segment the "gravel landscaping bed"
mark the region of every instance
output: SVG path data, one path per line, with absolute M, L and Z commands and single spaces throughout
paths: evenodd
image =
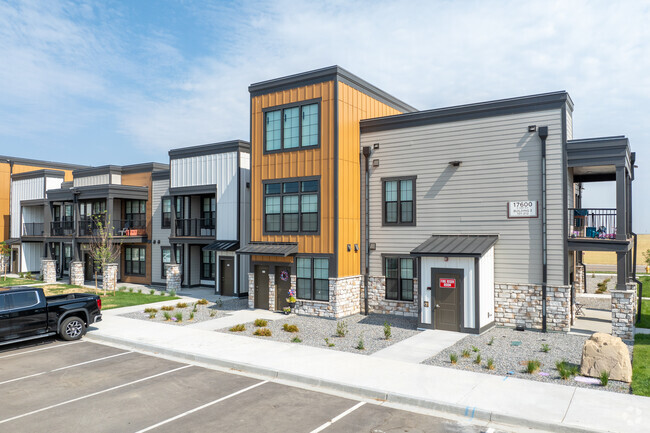
M 256 338 L 260 338 L 284 342 L 291 342 L 296 337 L 301 340 L 300 344 L 368 355 L 414 335 L 418 333 L 417 329 L 417 319 L 391 315 L 372 314 L 368 316 L 356 315 L 336 320 L 291 314 L 274 321 L 269 321 L 266 327 L 272 332 L 270 337 L 254 336 L 253 332 L 257 329 L 252 322 L 245 325 L 246 330 L 241 332 L 231 332 L 228 327 L 217 331 L 232 334 L 238 334 Z M 345 337 L 337 336 L 337 322 L 345 323 L 348 331 Z M 391 324 L 391 340 L 386 340 L 384 334 L 384 322 Z M 291 325 L 297 325 L 299 332 L 294 333 L 283 331 L 284 323 Z M 363 351 L 357 348 L 361 336 L 363 339 L 364 347 Z M 325 341 L 326 337 L 329 341 L 330 347 Z
M 532 331 L 519 331 L 509 328 L 494 328 L 481 335 L 469 335 L 435 356 L 424 361 L 426 364 L 504 376 L 510 376 L 530 380 L 625 393 L 630 393 L 629 384 L 610 380 L 606 387 L 576 381 L 574 377 L 566 380 L 561 379 L 555 366 L 556 362 L 564 360 L 571 364 L 580 365 L 583 346 L 588 337 L 558 333 L 544 333 Z M 526 371 L 526 366 L 528 360 L 538 360 L 541 364 L 539 372 L 530 375 Z M 489 370 L 486 365 L 489 358 L 494 360 L 494 370 Z M 450 360 L 450 354 L 456 354 L 458 358 L 457 364 L 453 365 Z M 542 350 L 542 344 L 548 344 L 550 349 L 546 354 Z M 480 365 L 474 363 L 479 352 L 482 359 Z M 463 350 L 468 350 L 470 354 L 469 358 L 462 357 Z M 632 346 L 627 345 L 631 353 Z M 478 353 L 472 350 L 477 347 Z M 513 342 L 521 342 L 513 346 Z
M 145 309 L 153 308 L 144 304 L 141 311 L 120 315 L 123 317 L 151 321 L 180 326 L 216 319 L 222 317 L 227 316 L 229 311 L 240 310 L 246 307 L 247 303 L 247 299 L 225 299 L 225 300 L 214 302 L 209 302 L 203 306 L 194 301 L 180 300 L 170 301 L 164 305 L 175 307 L 170 311 L 164 311 L 159 307 L 155 307 L 156 312 L 145 312 Z M 187 307 L 181 308 L 176 307 L 180 303 L 186 303 Z M 182 314 L 182 320 L 179 321 L 175 315 Z M 168 313 L 171 318 L 167 319 L 163 313 Z M 194 314 L 192 319 L 189 318 L 193 312 Z M 153 318 L 149 316 L 156 314 Z

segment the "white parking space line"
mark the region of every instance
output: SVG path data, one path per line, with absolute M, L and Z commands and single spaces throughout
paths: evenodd
M 366 404 L 366 402 L 359 402 L 354 406 L 347 410 L 343 412 L 334 418 L 332 418 L 332 420 L 325 423 L 311 432 L 309 433 L 317 433 L 322 431 L 333 424 L 334 423 L 353 412 L 359 408 Z
M 71 403 L 89 398 L 115 390 L 122 388 L 158 377 L 178 371 L 191 367 L 193 365 L 184 365 L 184 366 L 143 378 L 123 384 L 103 390 L 52 405 L 16 416 L 2 420 L 0 420 L 0 424 L 2 424 L 38 413 L 45 411 Z
M 76 341 L 74 342 L 58 344 L 57 344 L 53 346 L 49 346 L 44 348 L 41 348 L 23 352 L 0 356 L 0 359 L 2 359 L 21 355 L 40 351 L 56 348 L 74 344 L 83 343 L 83 341 Z
M 59 371 L 76 367 L 83 365 L 100 361 L 120 356 L 131 353 L 134 351 L 127 351 L 129 352 L 124 352 L 83 362 L 51 370 L 41 372 L 16 378 L 0 382 L 0 386 L 9 383 L 42 375 L 53 372 Z
M 165 420 L 141 430 L 140 430 L 135 433 L 143 433 L 152 430 L 170 422 L 174 421 L 181 418 L 218 403 L 238 395 L 262 385 L 270 381 L 266 380 L 265 381 L 258 383 L 213 401 L 180 414 Z

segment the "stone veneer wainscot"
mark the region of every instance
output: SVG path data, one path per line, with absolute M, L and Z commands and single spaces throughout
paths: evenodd
M 513 327 L 522 326 L 528 329 L 542 329 L 542 285 L 498 283 L 495 286 L 495 321 L 497 325 Z M 570 296 L 571 290 L 570 286 L 547 286 L 547 331 L 570 332 Z
M 415 277 L 413 280 L 413 301 L 387 300 L 385 295 L 386 285 L 384 275 L 377 277 L 368 277 L 368 302 L 369 312 L 384 314 L 391 314 L 409 317 L 418 317 L 418 281 Z M 363 303 L 364 294 L 362 285 L 361 292 L 361 302 Z

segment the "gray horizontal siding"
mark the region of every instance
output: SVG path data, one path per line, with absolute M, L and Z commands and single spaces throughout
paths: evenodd
M 373 150 L 370 160 L 379 159 L 379 167 L 370 169 L 370 242 L 376 243 L 376 250 L 370 252 L 370 275 L 382 275 L 381 254 L 408 253 L 432 234 L 501 234 L 495 248 L 495 282 L 541 282 L 542 244 L 541 219 L 507 219 L 507 201 L 536 200 L 541 205 L 541 145 L 537 133 L 528 133 L 527 125 L 549 126 L 549 135 L 547 142 L 547 195 L 549 284 L 563 284 L 564 245 L 563 220 L 565 213 L 563 202 L 562 132 L 561 113 L 560 109 L 541 112 L 502 116 L 362 134 L 361 146 L 371 146 L 379 142 L 379 149 Z M 417 175 L 416 187 L 417 225 L 413 227 L 382 227 L 382 186 L 380 178 Z M 448 161 L 461 160 L 463 164 L 457 168 L 449 167 Z

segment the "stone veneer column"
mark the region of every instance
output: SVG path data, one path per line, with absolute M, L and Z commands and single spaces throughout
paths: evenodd
M 254 273 L 248 273 L 248 308 L 250 309 L 254 309 L 254 292 L 255 294 L 254 287 Z
M 166 264 L 166 287 L 167 291 L 172 291 L 178 292 L 181 287 L 181 273 L 179 264 Z
M 570 331 L 570 317 L 571 311 L 570 300 L 571 290 L 570 286 L 547 286 L 547 331 L 568 332 Z
M 269 273 L 268 277 L 269 281 L 269 310 L 271 311 L 275 311 L 276 297 L 276 293 L 275 274 L 273 273 Z
M 632 340 L 634 337 L 635 325 L 634 327 L 635 318 L 637 297 L 636 290 L 636 284 L 627 284 L 628 290 L 611 290 L 612 312 L 612 335 L 625 340 Z
M 586 293 L 585 272 L 585 265 L 576 265 L 575 269 L 574 282 L 574 286 L 577 293 Z
M 82 286 L 85 280 L 84 277 L 84 262 L 80 261 L 70 261 L 69 278 L 69 284 Z
M 41 274 L 43 282 L 49 284 L 56 283 L 56 260 L 46 259 L 41 259 Z
M 103 265 L 102 283 L 102 287 L 104 291 L 114 291 L 116 288 L 118 263 L 108 263 Z

